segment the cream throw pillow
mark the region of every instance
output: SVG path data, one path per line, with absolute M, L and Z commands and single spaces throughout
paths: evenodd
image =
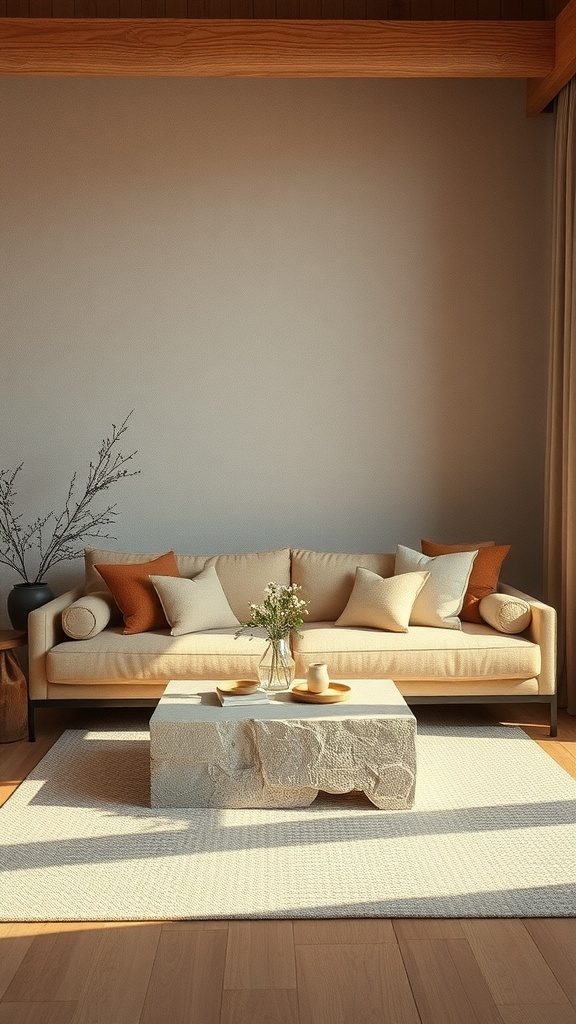
M 482 598 L 479 604 L 479 609 L 482 619 L 498 631 L 509 634 L 514 634 L 522 632 L 529 626 L 532 616 L 530 605 L 523 600 L 509 595 L 498 593 L 493 593 Z
M 111 622 L 121 622 L 121 616 L 110 591 L 105 592 L 88 594 L 80 598 L 62 611 L 62 628 L 66 635 L 72 639 L 79 640 L 89 639 L 97 635 Z
M 356 570 L 354 586 L 346 607 L 334 624 L 341 626 L 366 627 L 396 632 L 407 632 L 411 613 L 416 598 L 430 575 L 427 571 L 410 573 L 384 578 L 368 569 L 358 566 Z
M 478 551 L 462 552 L 431 557 L 402 545 L 397 546 L 395 564 L 395 575 L 417 571 L 428 571 L 430 575 L 415 600 L 410 619 L 411 625 L 434 626 L 442 628 L 461 629 L 461 622 L 458 616 L 463 604 L 473 564 Z
M 192 579 L 151 575 L 150 579 L 157 593 L 167 620 L 171 627 L 171 635 L 175 636 L 212 629 L 235 627 L 241 625 L 230 607 L 214 566 L 208 566 Z

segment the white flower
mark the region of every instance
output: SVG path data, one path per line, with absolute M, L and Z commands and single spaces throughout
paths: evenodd
M 242 623 L 241 628 L 237 631 L 236 636 L 255 628 L 264 629 L 270 640 L 282 639 L 288 636 L 291 630 L 298 631 L 298 627 L 303 624 L 303 617 L 307 612 L 308 602 L 298 597 L 301 587 L 296 584 L 280 584 L 271 581 L 264 590 L 264 600 L 262 604 L 258 605 L 254 603 L 249 603 L 250 617 L 248 622 Z

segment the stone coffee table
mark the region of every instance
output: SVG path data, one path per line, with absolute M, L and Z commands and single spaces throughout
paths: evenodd
M 286 691 L 271 695 L 268 704 L 221 706 L 214 689 L 220 681 L 170 681 L 150 721 L 151 751 L 151 806 L 156 808 L 203 807 L 232 808 L 284 808 L 309 806 L 320 791 L 342 793 L 361 789 L 378 808 L 391 810 L 408 809 L 413 805 L 416 775 L 415 718 L 391 680 L 346 680 L 353 690 L 348 701 L 332 704 L 295 703 Z

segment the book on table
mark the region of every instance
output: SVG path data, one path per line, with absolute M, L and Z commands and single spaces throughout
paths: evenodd
M 260 704 L 268 702 L 268 695 L 266 691 L 259 689 L 249 694 L 232 694 L 222 690 L 216 686 L 216 693 L 221 704 L 233 706 L 236 705 L 245 705 Z

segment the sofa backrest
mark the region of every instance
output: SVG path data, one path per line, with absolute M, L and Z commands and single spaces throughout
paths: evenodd
M 395 555 L 387 553 L 372 553 L 364 554 L 319 552 L 301 549 L 291 549 L 291 582 L 299 585 L 302 589 L 301 597 L 310 602 L 305 622 L 333 621 L 339 617 L 347 603 L 353 588 L 357 566 L 362 566 L 384 577 L 392 576 L 394 572 Z
M 283 548 L 270 551 L 207 555 L 176 554 L 176 560 L 181 576 L 191 578 L 208 566 L 213 565 L 233 612 L 240 621 L 246 621 L 249 617 L 250 602 L 259 603 L 263 600 L 265 588 L 271 581 L 287 585 L 290 581 L 290 548 Z M 158 557 L 163 552 L 147 553 L 124 552 L 87 548 L 85 552 L 85 593 L 101 592 L 108 589 L 95 567 L 97 563 L 125 564 L 146 562 Z
M 295 583 L 302 587 L 301 597 L 310 602 L 305 622 L 334 621 L 344 610 L 353 588 L 357 566 L 365 567 L 384 577 L 393 576 L 395 555 L 390 553 L 339 553 L 284 548 L 269 551 L 232 553 L 213 555 L 176 554 L 176 560 L 181 576 L 191 578 L 210 565 L 215 566 L 220 581 L 233 612 L 240 621 L 248 620 L 250 603 L 262 603 L 265 587 L 271 582 L 283 584 Z M 122 564 L 146 562 L 158 557 L 162 552 L 139 553 L 87 548 L 85 552 L 85 593 L 101 592 L 108 589 L 94 565 L 100 562 Z
M 271 582 L 287 585 L 290 583 L 290 548 L 269 551 L 218 555 L 209 557 L 206 564 L 215 566 L 217 574 L 233 612 L 240 621 L 247 621 L 250 613 L 249 607 L 250 603 L 260 604 L 264 598 L 264 589 Z

